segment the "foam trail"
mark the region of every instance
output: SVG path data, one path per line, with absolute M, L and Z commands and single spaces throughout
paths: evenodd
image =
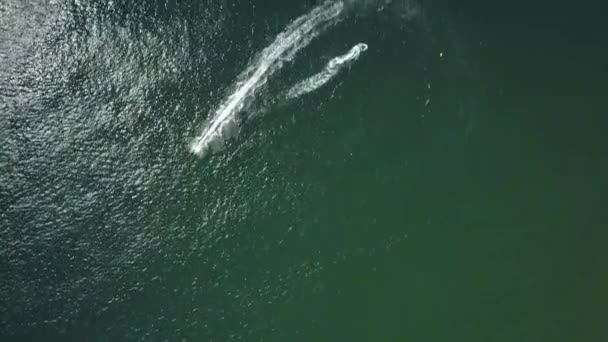
M 317 89 L 325 84 L 338 74 L 343 67 L 351 65 L 359 58 L 360 54 L 368 49 L 367 43 L 358 43 L 350 49 L 348 53 L 341 55 L 330 60 L 325 69 L 319 73 L 314 75 L 307 79 L 298 83 L 287 92 L 286 99 L 292 99 L 311 92 Z
M 344 9 L 344 2 L 330 0 L 317 7 L 307 14 L 296 19 L 281 33 L 277 36 L 273 42 L 261 52 L 239 77 L 233 91 L 220 105 L 207 121 L 202 132 L 190 145 L 191 152 L 200 155 L 205 155 L 211 150 L 222 148 L 224 138 L 238 129 L 238 119 L 237 114 L 246 108 L 250 101 L 273 73 L 280 69 L 285 61 L 291 60 L 299 50 L 305 47 L 317 36 L 330 26 L 338 21 L 340 15 Z

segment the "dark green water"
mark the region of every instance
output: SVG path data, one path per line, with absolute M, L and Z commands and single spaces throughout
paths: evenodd
M 209 116 L 233 90 L 236 77 L 289 23 L 322 3 L 309 1 L 34 1 L 0 0 L 0 341 L 607 341 L 608 296 L 607 239 L 608 148 L 605 94 L 608 67 L 605 10 L 596 5 L 463 2 L 349 1 L 339 23 L 326 30 L 269 78 L 246 109 L 238 136 L 228 141 L 223 150 L 200 159 L 187 148 Z M 323 68 L 328 61 L 361 41 L 370 47 L 359 59 L 318 90 L 289 102 L 278 94 Z

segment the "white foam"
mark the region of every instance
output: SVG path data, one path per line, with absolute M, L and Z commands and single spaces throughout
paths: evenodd
M 234 132 L 238 127 L 238 114 L 247 107 L 250 101 L 273 73 L 280 69 L 285 61 L 292 60 L 298 51 L 308 45 L 311 41 L 328 27 L 337 22 L 344 8 L 343 2 L 330 0 L 317 7 L 307 14 L 296 19 L 267 47 L 261 52 L 239 77 L 233 91 L 220 105 L 207 121 L 203 130 L 199 136 L 194 139 L 190 146 L 192 152 L 199 155 L 204 155 L 211 151 L 222 147 L 227 131 Z
M 341 69 L 352 64 L 359 58 L 360 54 L 368 49 L 367 43 L 358 43 L 350 49 L 351 50 L 347 53 L 334 58 L 329 62 L 324 70 L 298 83 L 287 92 L 286 98 L 292 99 L 314 91 L 328 82 L 339 73 Z

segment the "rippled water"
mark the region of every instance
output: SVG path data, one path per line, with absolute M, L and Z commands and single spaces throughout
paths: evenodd
M 463 147 L 477 125 L 480 95 L 474 58 L 468 58 L 465 47 L 438 4 L 422 5 L 413 1 L 347 1 L 339 23 L 299 47 L 274 74 L 263 72 L 255 93 L 247 92 L 247 104 L 239 107 L 247 121 L 240 124 L 238 137 L 226 141 L 222 150 L 202 158 L 190 152 L 190 144 L 243 81 L 252 76 L 246 66 L 264 63 L 265 51 L 294 20 L 328 3 L 209 1 L 7 1 L 0 2 L 0 224 L 0 336 L 44 340 L 155 341 L 257 339 L 273 329 L 274 308 L 297 296 L 303 287 L 316 287 L 315 274 L 344 257 L 389 247 L 403 240 L 407 231 L 376 231 L 374 241 L 351 236 L 347 230 L 332 230 L 332 226 L 357 225 L 350 189 L 368 165 L 381 165 L 391 160 L 405 168 L 414 148 L 398 137 L 415 137 L 434 103 L 459 108 L 441 122 L 452 123 L 451 138 Z M 355 65 L 338 74 L 332 69 L 324 87 L 296 100 L 286 101 L 285 90 L 317 73 L 360 41 L 371 47 Z M 443 69 L 449 70 L 452 84 L 466 84 L 455 96 L 441 100 L 442 89 L 432 82 Z M 362 185 L 374 197 L 371 183 Z

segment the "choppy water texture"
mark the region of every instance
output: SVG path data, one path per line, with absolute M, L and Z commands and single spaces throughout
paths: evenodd
M 487 38 L 507 34 L 475 27 L 472 19 L 486 17 L 435 1 L 396 0 L 276 1 L 196 1 L 0 0 L 0 341 L 281 341 L 504 340 L 600 340 L 600 308 L 607 273 L 598 271 L 605 216 L 598 203 L 605 192 L 607 164 L 601 148 L 574 152 L 549 135 L 543 141 L 529 118 L 544 111 L 543 102 L 517 104 L 525 88 L 505 65 L 531 56 L 517 53 L 544 40 L 512 43 Z M 581 134 L 580 144 L 591 141 L 590 134 Z

